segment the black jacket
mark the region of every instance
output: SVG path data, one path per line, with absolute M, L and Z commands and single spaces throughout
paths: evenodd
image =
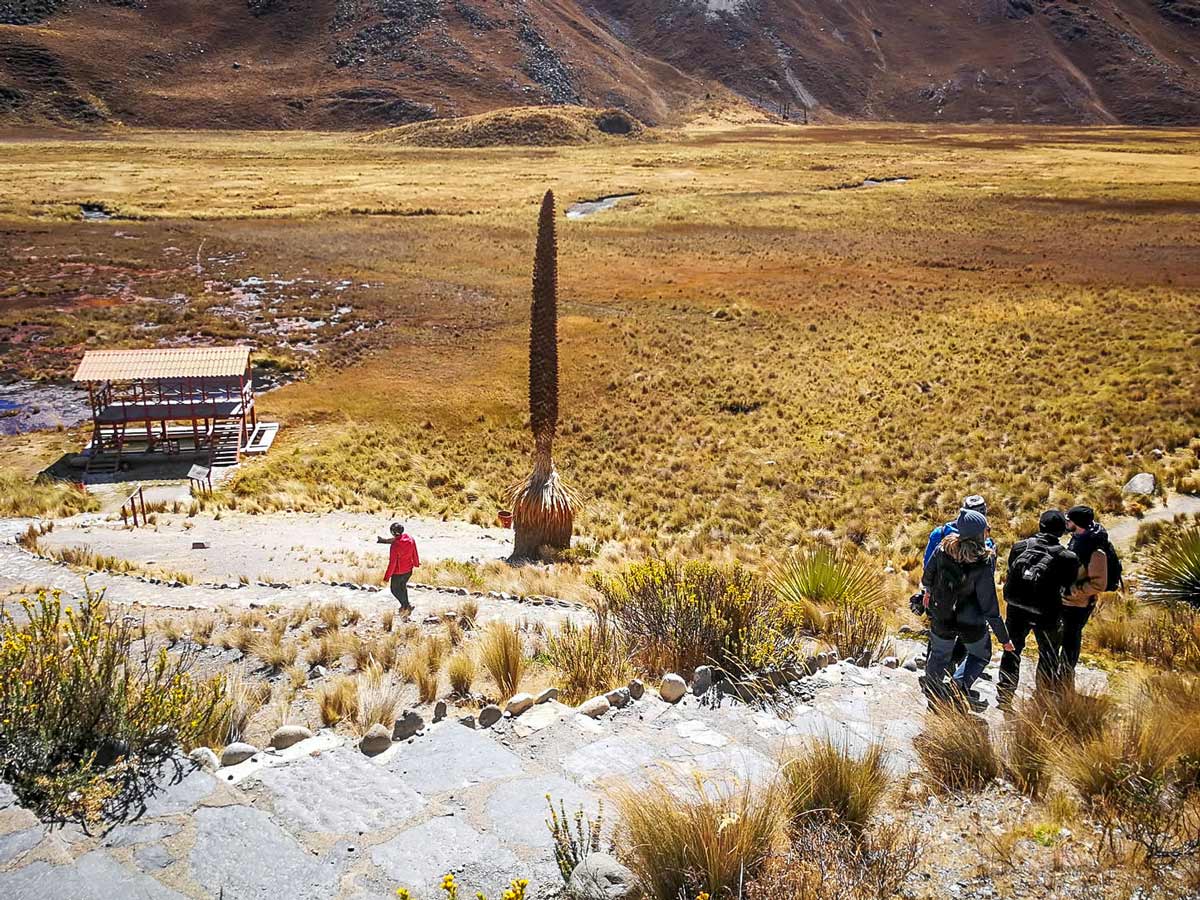
M 995 585 L 995 556 L 990 554 L 985 563 L 971 567 L 968 573 L 968 583 L 964 588 L 952 619 L 939 619 L 932 611 L 938 604 L 930 602 L 931 623 L 934 633 L 941 637 L 959 635 L 967 643 L 975 642 L 985 635 L 988 625 L 1000 643 L 1009 643 L 1010 637 L 1001 615 Z M 939 583 L 938 573 L 946 558 L 944 548 L 938 547 L 922 575 L 922 584 L 932 595 Z
M 1045 547 L 1053 557 L 1052 567 L 1046 584 L 1047 596 L 1029 597 L 1014 600 L 1010 592 L 1011 581 L 1006 579 L 1004 595 L 1008 605 L 1039 616 L 1057 613 L 1061 607 L 1062 598 L 1073 586 L 1078 576 L 1079 560 L 1075 554 L 1061 545 L 1058 536 L 1040 532 L 1032 537 L 1016 542 L 1011 549 L 1008 559 L 1008 569 L 1011 574 L 1014 561 L 1032 544 L 1039 544 Z

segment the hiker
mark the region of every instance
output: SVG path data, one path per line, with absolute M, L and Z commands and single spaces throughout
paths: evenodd
M 392 593 L 399 603 L 402 613 L 409 615 L 413 608 L 409 600 L 407 586 L 413 570 L 420 565 L 416 543 L 412 536 L 405 533 L 404 526 L 397 522 L 390 525 L 391 538 L 377 538 L 378 543 L 390 544 L 389 562 L 385 575 Z
M 945 537 L 957 531 L 957 520 L 947 522 L 934 528 L 929 536 L 924 554 L 924 567 L 927 568 L 935 552 Z M 978 512 L 986 517 L 987 513 L 987 504 L 982 496 L 974 494 L 966 497 L 961 504 L 960 511 L 968 509 Z M 924 591 L 910 599 L 910 606 L 916 615 L 924 614 L 928 605 L 928 591 Z M 953 666 L 959 666 L 966 654 L 965 647 L 960 641 L 955 644 L 952 656 Z M 995 547 L 991 537 L 986 537 L 985 546 L 994 552 Z
M 1032 630 L 1038 648 L 1036 683 L 1039 689 L 1054 688 L 1062 678 L 1061 646 L 1063 601 L 1078 577 L 1079 559 L 1060 543 L 1067 529 L 1067 518 L 1058 510 L 1048 510 L 1040 516 L 1038 533 L 1014 544 L 1009 554 L 1004 593 L 1006 604 L 1006 626 L 1014 649 L 1003 653 L 997 690 L 999 707 L 1009 710 L 1019 682 L 1021 657 L 1028 635 Z
M 977 710 L 987 704 L 971 696 L 971 688 L 992 657 L 988 626 L 1007 651 L 1015 650 L 1000 613 L 995 586 L 995 554 L 987 545 L 987 518 L 976 510 L 962 509 L 955 523 L 955 530 L 944 537 L 931 557 L 922 577 L 926 593 L 931 624 L 925 675 L 919 681 L 932 706 L 938 701 L 953 701 Z M 964 643 L 966 654 L 947 686 L 945 679 L 951 668 L 955 641 Z
M 1071 537 L 1068 548 L 1078 559 L 1079 566 L 1073 588 L 1064 599 L 1062 607 L 1063 631 L 1062 648 L 1064 664 L 1068 673 L 1073 673 L 1080 657 L 1083 631 L 1094 609 L 1099 593 L 1119 589 L 1121 582 L 1121 564 L 1104 528 L 1096 520 L 1094 511 L 1089 507 L 1080 505 L 1071 508 L 1066 516 Z

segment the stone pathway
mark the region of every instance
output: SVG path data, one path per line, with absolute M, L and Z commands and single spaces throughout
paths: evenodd
M 514 876 L 532 880 L 531 896 L 552 897 L 561 886 L 548 829 L 546 795 L 565 802 L 568 815 L 581 806 L 594 815 L 604 794 L 622 783 L 636 787 L 654 778 L 687 780 L 696 770 L 715 783 L 772 777 L 777 753 L 787 742 L 825 733 L 855 744 L 882 739 L 895 771 L 906 773 L 913 763 L 910 739 L 917 726 L 901 714 L 920 702 L 912 673 L 839 663 L 813 677 L 814 698 L 781 717 L 711 694 L 669 706 L 653 692 L 594 721 L 553 700 L 483 732 L 447 719 L 372 759 L 341 737 L 325 731 L 282 752 L 264 751 L 251 760 L 210 774 L 185 765 L 164 767 L 159 791 L 147 799 L 143 812 L 104 834 L 86 835 L 75 826 L 51 830 L 11 802 L 0 815 L 0 895 L 11 900 L 98 897 L 344 898 L 385 900 L 402 884 L 422 898 L 435 898 L 441 877 L 452 870 L 462 885 L 496 897 Z
M 258 583 L 220 587 L 202 584 L 186 585 L 155 584 L 133 574 L 92 573 L 86 576 L 87 589 L 104 592 L 110 603 L 190 610 L 234 609 L 273 605 L 288 609 L 310 603 L 340 602 L 371 617 L 396 606 L 390 592 L 371 586 L 350 587 L 313 583 L 279 587 Z M 66 599 L 78 599 L 84 592 L 84 575 L 64 565 L 35 556 L 16 544 L 16 537 L 36 521 L 29 519 L 0 519 L 0 593 L 28 593 L 40 588 L 61 591 Z M 583 620 L 587 614 L 580 605 L 563 602 L 547 605 L 498 600 L 481 605 L 480 622 L 485 623 L 497 618 L 512 622 L 541 622 L 548 628 L 557 627 L 568 618 Z M 412 586 L 409 591 L 419 614 L 436 614 L 455 608 L 467 595 L 481 597 L 480 592 Z

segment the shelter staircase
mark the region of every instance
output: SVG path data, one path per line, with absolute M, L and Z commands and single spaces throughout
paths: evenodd
M 125 440 L 125 426 L 121 424 L 113 427 L 110 439 L 106 441 L 103 429 L 97 429 L 93 436 L 92 447 L 85 470 L 85 474 L 115 474 L 120 470 Z
M 217 423 L 212 427 L 210 445 L 209 468 L 233 466 L 238 464 L 241 439 L 241 423 L 237 420 L 225 420 Z

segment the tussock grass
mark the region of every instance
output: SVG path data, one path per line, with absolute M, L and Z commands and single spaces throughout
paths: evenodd
M 870 744 L 862 755 L 854 755 L 846 745 L 825 738 L 812 740 L 807 746 L 786 751 L 780 760 L 792 828 L 802 828 L 819 819 L 855 830 L 863 829 L 873 816 L 891 783 L 886 767 L 884 748 L 878 744 Z
M 338 632 L 324 634 L 309 645 L 304 658 L 310 666 L 322 665 L 328 668 L 337 663 L 346 652 L 346 638 Z
M 521 637 L 515 626 L 499 621 L 493 621 L 483 632 L 479 640 L 478 652 L 480 662 L 500 690 L 500 700 L 506 700 L 517 692 L 524 676 L 527 664 Z
M 354 678 L 347 676 L 340 676 L 327 683 L 319 686 L 316 693 L 316 699 L 323 725 L 333 726 L 347 719 L 355 719 L 359 714 L 359 701 L 360 697 L 358 683 Z
M 708 783 L 697 776 L 692 781 L 674 785 L 659 780 L 638 789 L 627 788 L 616 793 L 616 803 L 623 830 L 619 842 L 626 850 L 626 859 L 649 895 L 657 900 L 676 900 L 705 892 L 714 897 L 737 896 L 741 883 L 752 877 L 771 852 L 780 846 L 785 805 L 780 787 L 775 782 L 756 789 L 749 784 Z
M 450 658 L 447 669 L 448 676 L 452 690 L 459 696 L 465 696 L 469 695 L 477 673 L 477 665 L 473 656 L 465 650 L 461 650 Z
M 595 621 L 581 627 L 568 620 L 557 633 L 549 635 L 546 644 L 546 653 L 550 663 L 560 674 L 559 685 L 564 703 L 577 704 L 590 697 L 628 683 L 633 676 L 628 644 L 612 622 L 602 606 L 596 612 Z
M 99 502 L 92 496 L 79 490 L 71 483 L 47 477 L 30 478 L 14 471 L 0 468 L 0 517 L 43 517 L 58 518 L 99 510 Z
M 373 724 L 382 724 L 390 728 L 394 723 L 403 698 L 399 688 L 390 681 L 385 670 L 377 664 L 372 663 L 355 678 L 357 698 L 351 715 L 361 732 L 365 733 Z
M 250 644 L 250 652 L 260 660 L 264 666 L 273 672 L 277 672 L 292 665 L 296 660 L 298 653 L 298 647 L 295 642 L 283 641 L 278 634 L 268 633 L 256 637 Z
M 914 738 L 913 745 L 922 763 L 922 771 L 932 787 L 941 792 L 968 792 L 981 790 L 1000 774 L 1000 763 L 985 722 L 968 713 L 962 712 L 947 704 L 926 714 L 922 731 Z

